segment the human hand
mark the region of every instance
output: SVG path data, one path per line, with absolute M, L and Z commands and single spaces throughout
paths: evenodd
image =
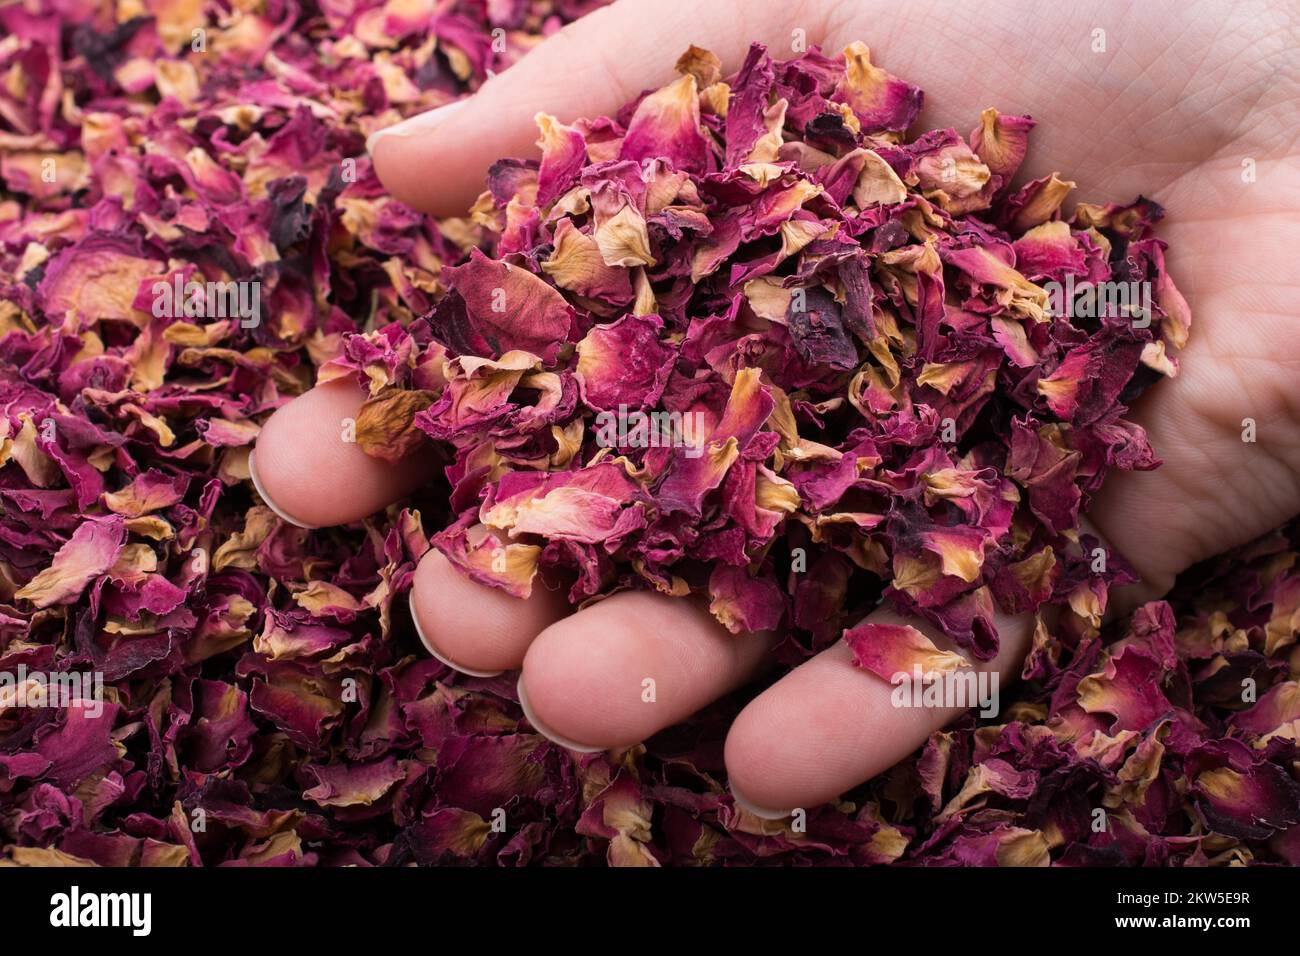
M 985 105 L 1038 119 L 1023 179 L 1061 169 L 1089 201 L 1126 200 L 1143 191 L 1169 210 L 1159 234 L 1170 242 L 1169 267 L 1198 320 L 1178 377 L 1149 391 L 1131 413 L 1166 464 L 1152 473 L 1115 472 L 1087 515 L 1099 535 L 1140 571 L 1145 583 L 1127 601 L 1157 596 L 1189 564 L 1265 532 L 1300 510 L 1300 414 L 1293 384 L 1300 350 L 1287 325 L 1296 316 L 1294 245 L 1300 238 L 1300 187 L 1293 133 L 1300 119 L 1297 6 L 1120 4 L 1096 3 L 1063 11 L 1050 4 L 908 4 L 718 0 L 699 6 L 623 0 L 562 30 L 470 99 L 383 132 L 371 142 L 377 173 L 400 200 L 441 215 L 463 211 L 480 191 L 487 166 L 498 157 L 532 154 L 533 114 L 543 110 L 565 120 L 611 112 L 640 91 L 668 81 L 673 53 L 694 42 L 721 55 L 726 72 L 738 67 L 751 39 L 781 56 L 796 29 L 831 53 L 860 38 L 871 46 L 877 63 L 926 87 L 928 104 L 919 126 L 971 129 Z M 462 670 L 481 673 L 522 667 L 520 691 L 529 718 L 542 733 L 583 750 L 637 743 L 752 679 L 768 664 L 770 644 L 729 635 L 701 606 L 648 593 L 621 593 L 575 614 L 555 593 L 539 588 L 524 602 L 467 580 L 435 550 L 416 571 L 411 610 L 429 648 Z M 751 807 L 772 816 L 832 798 L 906 756 L 958 712 L 891 707 L 890 686 L 854 665 L 841 642 L 786 675 L 742 710 L 727 737 L 726 760 L 732 788 Z M 390 504 L 430 479 L 437 465 L 424 453 L 394 468 L 337 439 L 338 419 L 355 415 L 364 395 L 351 382 L 319 387 L 276 412 L 257 441 L 256 479 L 267 502 L 297 523 L 320 526 L 354 520 Z M 1014 677 L 1031 639 L 1032 617 L 1000 617 L 1001 653 L 978 667 Z M 643 705 L 639 687 L 647 675 L 656 679 L 657 707 Z M 1256 442 L 1242 442 L 1243 420 L 1254 420 Z M 910 622 L 942 647 L 950 646 L 929 626 Z M 1093 53 L 1096 28 L 1106 31 L 1106 51 Z M 870 621 L 900 620 L 883 608 Z

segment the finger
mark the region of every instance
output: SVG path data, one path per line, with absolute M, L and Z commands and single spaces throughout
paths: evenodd
M 799 19 L 802 4 L 725 0 L 704 4 L 665 4 L 658 0 L 623 0 L 586 16 L 554 34 L 507 71 L 489 80 L 473 96 L 377 132 L 368 143 L 379 178 L 398 199 L 419 209 L 442 215 L 463 214 L 483 188 L 487 168 L 500 157 L 534 156 L 537 131 L 533 116 L 544 111 L 564 121 L 610 114 L 644 90 L 659 87 L 673 78 L 673 59 L 693 39 L 722 58 L 724 73 L 740 67 L 751 39 L 789 49 L 792 24 L 806 30 L 809 44 L 819 41 L 824 31 L 822 22 L 830 5 L 812 5 L 819 11 L 811 23 Z
M 753 678 L 768 661 L 773 636 L 766 633 L 731 634 L 700 604 L 647 592 L 622 592 L 553 624 L 538 636 L 527 651 L 519 684 L 520 701 L 531 724 L 545 736 L 574 750 L 591 751 L 635 744 L 672 725 Z
M 763 817 L 780 818 L 796 808 L 818 806 L 896 764 L 919 747 L 930 734 L 963 713 L 966 708 L 896 706 L 892 699 L 896 687 L 853 663 L 853 652 L 842 640 L 790 672 L 747 705 L 736 718 L 726 740 L 724 758 L 733 795 L 739 804 Z M 1000 686 L 1014 678 L 1029 647 L 1033 623 L 1032 615 L 994 615 L 1002 646 L 994 660 L 975 663 L 976 670 L 998 673 Z M 867 616 L 870 623 L 912 624 L 940 648 L 954 649 L 950 641 L 923 622 L 903 618 L 884 607 Z
M 927 101 L 922 126 L 970 130 L 984 107 L 995 104 L 1004 112 L 1028 112 L 1042 120 L 1021 179 L 1067 168 L 1086 194 L 1097 189 L 1113 200 L 1154 188 L 1152 166 L 1184 164 L 1200 147 L 1195 119 L 1205 115 L 1204 99 L 1218 87 L 1195 82 L 1197 58 L 1164 54 L 1163 38 L 1149 38 L 1139 22 L 1114 33 L 1134 37 L 1121 56 L 1096 56 L 1087 47 L 1095 26 L 1086 16 L 1040 18 L 1027 28 L 1021 4 L 997 3 L 950 9 L 938 20 L 924 7 L 899 9 L 872 2 L 844 5 L 763 0 L 723 0 L 708 4 L 663 4 L 655 0 L 622 0 L 576 21 L 549 38 L 510 69 L 486 82 L 475 95 L 377 132 L 368 144 L 380 179 L 401 201 L 440 215 L 463 214 L 483 188 L 487 168 L 498 158 L 535 155 L 535 113 L 545 111 L 564 121 L 611 114 L 644 89 L 657 88 L 672 78 L 671 57 L 692 41 L 719 54 L 726 74 L 739 67 L 751 39 L 767 44 L 778 59 L 816 43 L 833 56 L 852 40 L 868 41 L 880 63 L 899 77 L 926 78 Z M 1153 88 L 1148 75 L 1154 58 L 1188 72 L 1186 79 Z M 1117 2 L 1105 5 L 1110 22 L 1142 18 Z M 1079 117 L 1106 117 L 1110 134 L 1102 136 Z M 1170 50 L 1199 49 L 1197 37 L 1168 40 Z M 1219 115 L 1213 127 L 1216 132 L 1233 121 Z M 1063 55 L 1073 68 L 1062 75 L 1058 67 Z M 970 38 L 991 36 L 997 41 L 972 44 Z M 1033 75 L 1051 79 L 1035 85 Z
M 529 597 L 521 600 L 501 590 L 475 582 L 456 569 L 442 553 L 432 548 L 422 559 L 415 572 L 410 599 L 412 617 L 421 640 L 432 655 L 457 671 L 479 677 L 493 676 L 505 670 L 519 668 L 534 637 L 571 610 L 562 592 L 536 583 Z
M 278 409 L 262 428 L 248 464 L 255 487 L 265 503 L 283 519 L 300 527 L 314 528 L 352 522 L 387 507 L 433 477 L 438 462 L 430 446 L 395 466 L 366 454 L 355 442 L 346 440 L 348 419 L 354 421 L 366 394 L 354 381 L 341 379 L 315 388 Z

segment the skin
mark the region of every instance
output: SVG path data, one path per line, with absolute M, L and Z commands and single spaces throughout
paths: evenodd
M 1096 531 L 1143 573 L 1144 583 L 1117 597 L 1124 608 L 1159 595 L 1190 564 L 1260 535 L 1300 511 L 1300 337 L 1296 335 L 1300 234 L 1300 3 L 968 3 L 717 0 L 696 4 L 623 0 L 565 28 L 462 105 L 417 118 L 371 139 L 378 176 L 400 200 L 438 215 L 461 214 L 481 190 L 486 167 L 499 156 L 535 155 L 533 115 L 543 109 L 564 121 L 613 112 L 622 102 L 672 79 L 672 61 L 691 43 L 713 50 L 733 72 L 754 38 L 784 57 L 796 27 L 832 54 L 858 38 L 871 46 L 875 62 L 925 88 L 927 107 L 917 127 L 971 130 L 986 105 L 1038 119 L 1022 180 L 1056 170 L 1079 184 L 1074 197 L 1094 203 L 1150 195 L 1169 211 L 1158 233 L 1170 243 L 1169 267 L 1195 317 L 1180 376 L 1152 388 L 1131 411 L 1166 464 L 1152 473 L 1115 473 L 1087 515 Z M 645 593 L 622 593 L 576 614 L 544 588 L 524 602 L 465 580 L 437 553 L 429 554 L 416 572 L 411 609 L 426 645 L 446 661 L 480 672 L 518 669 L 527 714 L 539 730 L 564 743 L 590 750 L 635 743 L 752 679 L 768 664 L 768 636 L 729 636 L 700 605 Z M 724 754 L 733 791 L 742 805 L 771 816 L 832 798 L 905 757 L 957 712 L 891 707 L 888 684 L 853 665 L 841 643 L 792 671 L 748 704 L 731 727 Z M 428 459 L 383 467 L 338 438 L 338 420 L 355 412 L 363 395 L 349 382 L 311 390 L 274 414 L 261 433 L 253 460 L 263 496 L 284 516 L 315 526 L 353 521 L 399 498 L 433 473 Z M 1013 680 L 1029 642 L 1032 621 L 1000 618 L 1002 653 L 988 665 Z M 645 677 L 656 679 L 657 704 L 640 699 Z M 1256 422 L 1257 442 L 1242 442 L 1244 418 Z M 1105 29 L 1106 52 L 1093 52 L 1096 28 Z M 1254 182 L 1243 180 L 1243 160 L 1253 160 Z M 882 608 L 870 620 L 900 620 Z

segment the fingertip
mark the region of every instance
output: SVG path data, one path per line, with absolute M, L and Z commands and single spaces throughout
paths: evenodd
M 484 137 L 469 130 L 450 126 L 448 121 L 477 101 L 472 95 L 425 112 L 371 134 L 365 143 L 377 176 L 386 189 L 402 202 L 414 208 L 441 216 L 464 214 L 482 187 L 486 167 L 496 156 L 486 158 Z
M 438 459 L 428 445 L 398 463 L 390 463 L 366 454 L 350 435 L 354 432 L 355 420 L 367 393 L 351 379 L 342 379 L 318 386 L 277 409 L 262 427 L 250 457 L 250 471 L 256 491 L 276 514 L 298 527 L 317 528 L 348 523 L 369 516 L 412 492 L 435 475 Z
M 582 753 L 635 744 L 642 739 L 640 715 L 631 712 L 631 703 L 643 677 L 637 675 L 653 666 L 641 660 L 635 651 L 629 652 L 626 628 L 617 620 L 599 612 L 612 598 L 560 620 L 540 633 L 525 653 L 519 687 L 521 703 L 526 701 L 530 723 L 551 740 Z
M 760 806 L 749 800 L 737 787 L 735 781 L 729 781 L 729 790 L 734 804 L 741 809 L 761 819 L 768 820 L 780 820 L 788 817 L 794 812 L 793 808 L 788 810 L 776 810 Z
M 437 660 L 454 671 L 471 677 L 486 678 L 494 677 L 504 672 L 502 669 L 488 671 L 472 669 L 449 659 L 441 653 L 437 647 L 426 635 L 425 630 L 421 624 L 420 615 L 417 611 L 416 593 L 413 587 L 408 596 L 408 604 L 414 628 L 424 647 L 429 654 Z
M 555 737 L 605 749 L 636 744 L 680 721 L 754 677 L 769 657 L 771 634 L 729 634 L 700 604 L 640 590 L 618 593 L 545 629 L 529 648 L 523 663 L 523 685 L 532 710 Z
M 266 506 L 280 519 L 291 525 L 308 530 L 315 530 L 320 526 L 307 523 L 292 516 L 282 507 L 278 505 L 261 480 L 257 468 L 255 450 L 249 450 L 248 467 L 251 480 L 258 495 Z
M 766 820 L 787 815 L 774 808 L 817 805 L 836 798 L 847 787 L 857 782 L 858 773 L 871 770 L 862 761 L 862 748 L 871 744 L 862 738 L 845 740 L 844 729 L 862 721 L 853 719 L 855 706 L 871 706 L 871 675 L 853 670 L 843 655 L 825 656 L 829 650 L 791 672 L 748 704 L 734 719 L 724 744 L 724 761 L 731 790 L 740 805 Z
M 591 746 L 577 742 L 563 736 L 553 729 L 541 718 L 536 713 L 526 688 L 524 676 L 521 672 L 517 685 L 517 695 L 521 709 L 529 724 L 542 736 L 554 743 L 565 748 L 578 753 L 592 753 L 603 752 L 606 748 L 599 746 Z
M 437 549 L 430 549 L 417 566 L 410 595 L 410 610 L 418 634 L 430 654 L 454 670 L 476 677 L 490 677 L 521 666 L 526 650 L 538 633 L 568 612 L 568 604 L 561 592 L 550 591 L 538 581 L 529 597 L 522 600 L 502 590 L 477 583 L 463 574 Z

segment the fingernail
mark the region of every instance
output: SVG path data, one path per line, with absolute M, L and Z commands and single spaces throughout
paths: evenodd
M 580 744 L 558 735 L 539 720 L 532 708 L 524 688 L 524 680 L 522 672 L 517 684 L 517 696 L 525 717 L 533 728 L 544 737 L 554 743 L 567 749 L 580 753 L 596 753 L 603 752 L 606 748 Z
M 497 676 L 505 671 L 499 670 L 490 672 L 474 670 L 453 662 L 441 654 L 423 632 L 414 604 L 415 594 L 413 587 L 408 595 L 410 613 L 416 632 L 429 654 L 452 670 L 471 677 L 488 678 Z
M 266 491 L 258 476 L 255 464 L 255 456 L 254 451 L 250 450 L 248 464 L 251 480 L 258 494 L 266 506 L 282 520 L 289 524 L 303 529 L 314 530 L 322 526 L 309 524 L 293 517 L 276 504 Z
M 740 808 L 762 819 L 771 820 L 777 820 L 789 817 L 794 810 L 774 810 L 758 806 L 741 795 L 733 784 L 729 784 L 729 789 L 734 802 Z
M 444 123 L 450 115 L 460 109 L 470 100 L 469 96 L 449 104 L 427 111 L 375 132 L 368 137 L 366 145 L 367 152 L 373 157 L 378 140 L 387 137 L 405 137 L 429 132 Z

